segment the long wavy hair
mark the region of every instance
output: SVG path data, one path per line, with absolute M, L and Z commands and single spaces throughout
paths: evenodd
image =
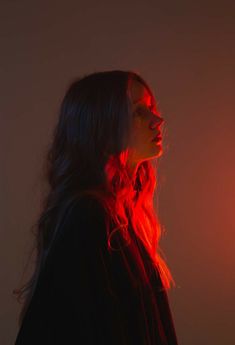
M 65 214 L 72 202 L 82 196 L 89 195 L 96 198 L 104 207 L 116 228 L 107 227 L 109 251 L 116 250 L 112 243 L 112 237 L 118 230 L 122 235 L 123 239 L 128 242 L 130 238 L 129 228 L 133 229 L 135 234 L 144 246 L 160 275 L 164 288 L 169 289 L 171 281 L 175 285 L 172 275 L 164 259 L 159 244 L 162 228 L 153 205 L 154 193 L 157 186 L 157 163 L 156 159 L 142 161 L 138 166 L 135 176 L 129 174 L 127 164 L 129 153 L 128 146 L 133 118 L 131 109 L 130 86 L 134 80 L 143 84 L 148 91 L 152 98 L 153 110 L 156 110 L 156 101 L 152 92 L 146 81 L 137 72 L 114 70 L 113 71 L 97 72 L 78 78 L 72 82 L 67 91 L 60 107 L 58 121 L 53 131 L 52 142 L 46 154 L 43 172 L 48 188 L 41 205 L 42 210 L 38 220 L 34 225 L 35 245 L 32 251 L 36 250 L 35 268 L 31 277 L 20 289 L 13 290 L 19 302 L 24 301 L 19 318 L 19 324 L 21 324 L 30 301 L 32 297 L 42 268 L 58 228 Z

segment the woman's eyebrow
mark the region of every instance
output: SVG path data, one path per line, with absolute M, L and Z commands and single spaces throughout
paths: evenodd
M 146 101 L 146 100 L 145 96 L 144 98 L 141 98 L 137 100 L 134 102 L 132 103 L 135 104 L 142 101 Z M 152 104 L 151 98 L 150 100 L 150 104 Z

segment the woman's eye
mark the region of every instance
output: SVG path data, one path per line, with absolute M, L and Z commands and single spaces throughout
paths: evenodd
M 153 112 L 154 108 L 153 110 L 153 106 L 141 106 L 137 108 L 135 112 L 140 115 L 144 115 L 143 116 L 148 114 L 148 110 L 149 111 Z
M 141 106 L 143 107 L 139 107 L 139 111 L 142 112 L 146 112 L 146 110 L 149 110 L 149 107 L 145 106 Z

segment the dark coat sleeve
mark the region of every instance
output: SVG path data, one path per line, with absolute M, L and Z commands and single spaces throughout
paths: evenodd
M 147 305 L 143 308 L 143 301 L 138 286 L 133 286 L 133 279 L 130 274 L 135 272 L 134 266 L 127 266 L 127 256 L 120 254 L 123 252 L 116 252 L 111 256 L 107 248 L 105 213 L 101 205 L 93 199 L 84 199 L 75 204 L 67 215 L 65 221 L 59 231 L 47 258 L 44 269 L 41 273 L 36 289 L 20 329 L 15 345 L 41 344 L 48 345 L 65 345 L 70 344 L 93 345 L 138 345 L 153 344 L 146 332 L 147 328 L 147 315 L 152 313 Z M 153 343 L 157 345 L 168 344 L 159 340 Z

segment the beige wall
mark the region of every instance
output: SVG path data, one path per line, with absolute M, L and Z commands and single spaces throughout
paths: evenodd
M 20 307 L 11 294 L 12 290 L 20 284 L 22 271 L 32 242 L 30 227 L 38 214 L 41 189 L 40 178 L 42 160 L 56 119 L 59 103 L 70 80 L 76 76 L 100 70 L 121 69 L 132 69 L 138 71 L 152 86 L 166 121 L 168 143 L 159 162 L 160 167 L 159 210 L 161 220 L 167 231 L 161 242 L 177 285 L 169 294 L 178 337 L 181 345 L 235 345 L 235 320 L 235 225 L 234 221 L 235 179 L 234 52 L 235 27 L 234 20 L 235 7 L 233 1 L 171 1 L 143 0 L 123 1 L 26 1 L 2 1 L 0 12 L 1 51 L 0 58 L 1 71 L 0 134 L 1 141 L 0 244 L 1 266 L 0 275 L 0 344 L 5 345 L 13 344 L 17 331 L 17 319 Z

